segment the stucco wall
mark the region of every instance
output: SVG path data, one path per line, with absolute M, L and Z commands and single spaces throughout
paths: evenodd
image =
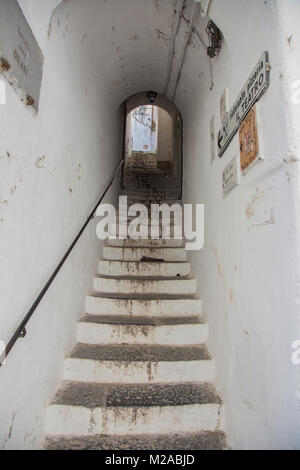
M 299 448 L 299 369 L 291 363 L 291 342 L 299 338 L 299 254 L 298 243 L 299 217 L 297 213 L 299 198 L 299 107 L 291 103 L 291 81 L 300 79 L 298 18 L 300 3 L 296 0 L 213 0 L 209 13 L 225 35 L 221 55 L 213 61 L 213 86 L 208 56 L 197 35 L 193 33 L 174 102 L 184 117 L 184 202 L 204 203 L 206 207 L 205 248 L 191 257 L 194 269 L 199 281 L 204 313 L 210 325 L 210 348 L 215 357 L 218 383 L 226 406 L 227 432 L 233 448 Z M 174 87 L 188 24 L 182 19 L 175 42 L 175 58 L 168 87 L 172 32 L 176 23 L 176 0 L 65 0 L 53 17 L 49 29 L 39 0 L 20 1 L 45 54 L 45 67 L 38 118 L 33 118 L 20 103 L 12 90 L 7 86 L 7 106 L 1 106 L 0 173 L 1 312 L 0 323 L 1 335 L 5 340 L 14 329 L 81 224 L 119 158 L 119 104 L 135 93 L 152 90 L 161 94 Z M 43 432 L 44 410 L 58 383 L 64 355 L 73 344 L 76 319 L 82 314 L 84 297 L 90 287 L 99 251 L 92 225 L 30 324 L 27 338 L 19 342 L 8 362 L 0 371 L 2 398 L 0 409 L 0 440 L 2 448 L 31 448 L 39 445 Z M 230 106 L 264 50 L 269 50 L 272 68 L 270 89 L 260 102 L 264 161 L 260 162 L 241 180 L 241 184 L 224 200 L 222 193 L 222 171 L 239 149 L 237 136 L 222 158 L 211 163 L 209 122 L 215 114 L 216 132 L 220 126 L 219 99 L 228 86 Z M 203 42 L 207 42 L 205 30 L 207 22 L 198 16 L 196 25 Z M 188 0 L 184 15 L 188 20 L 193 2 Z
M 158 140 L 157 149 L 158 147 L 157 157 L 158 161 L 164 161 L 171 162 L 172 160 L 174 151 L 173 146 L 173 134 L 172 136 L 173 131 L 172 120 L 171 116 L 163 109 L 158 109 L 158 131 L 157 142 Z
M 73 17 L 68 5 L 62 5 L 54 14 L 48 37 L 48 25 L 41 10 L 31 11 L 30 19 L 31 27 L 42 44 L 45 62 L 39 113 L 36 118 L 25 108 L 11 88 L 7 86 L 7 104 L 0 107 L 0 268 L 1 272 L 0 293 L 1 312 L 0 319 L 0 339 L 7 342 L 80 228 L 103 190 L 120 157 L 120 139 L 121 117 L 117 107 L 111 108 L 104 90 L 99 86 L 91 57 L 87 53 L 88 44 L 80 43 L 85 30 L 79 36 L 77 25 L 80 20 L 78 12 Z M 0 419 L 0 448 L 9 449 L 38 448 L 44 433 L 44 417 L 46 406 L 53 395 L 60 380 L 64 356 L 74 344 L 76 320 L 84 313 L 85 296 L 90 291 L 101 247 L 96 237 L 95 224 L 91 224 L 29 324 L 26 338 L 20 340 L 0 371 L 1 394 Z M 110 191 L 107 202 L 113 197 L 114 190 Z
M 299 368 L 291 364 L 292 342 L 299 337 L 299 295 L 297 291 L 298 247 L 295 222 L 297 209 L 295 195 L 298 191 L 299 134 L 295 135 L 295 127 L 288 116 L 291 104 L 286 65 L 287 56 L 295 65 L 299 51 L 297 26 L 287 17 L 287 13 L 299 22 L 300 12 L 299 2 L 293 1 L 282 2 L 215 0 L 211 5 L 210 14 L 224 34 L 223 47 L 219 57 L 213 60 L 214 88 L 209 91 L 210 77 L 208 62 L 204 73 L 205 51 L 195 36 L 192 41 L 193 47 L 189 49 L 181 83 L 178 90 L 177 105 L 183 110 L 184 126 L 184 202 L 205 204 L 205 248 L 192 256 L 193 267 L 199 281 L 204 313 L 209 323 L 210 348 L 215 358 L 218 382 L 226 407 L 227 432 L 232 446 L 239 449 L 287 449 L 300 448 Z M 224 199 L 222 192 L 222 172 L 232 158 L 240 154 L 237 135 L 221 160 L 218 156 L 211 164 L 209 123 L 215 115 L 216 134 L 220 126 L 219 100 L 227 86 L 229 94 L 229 105 L 233 104 L 250 73 L 264 50 L 268 50 L 272 67 L 270 88 L 259 103 L 262 152 L 264 159 L 256 164 L 241 180 L 241 184 Z M 188 81 L 188 74 L 199 77 L 198 83 Z M 198 21 L 198 29 L 203 35 L 203 23 Z M 297 66 L 294 76 L 299 72 Z

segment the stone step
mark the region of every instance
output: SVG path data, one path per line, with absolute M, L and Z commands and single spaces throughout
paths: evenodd
M 174 406 L 138 407 L 97 407 L 93 409 L 85 407 L 77 406 L 59 405 L 53 404 L 48 407 L 46 427 L 46 432 L 48 436 L 72 436 L 76 435 L 83 436 L 96 436 L 101 434 L 119 436 L 126 435 L 163 433 L 174 432 L 194 432 L 223 430 L 223 409 L 222 405 L 216 404 Z
M 206 451 L 219 450 L 227 450 L 226 438 L 224 432 L 220 431 L 189 433 L 179 433 L 175 434 L 172 429 L 172 434 L 169 432 L 165 434 L 160 434 L 132 436 L 92 436 L 88 437 L 84 436 L 76 437 L 75 436 L 69 437 L 47 437 L 44 447 L 46 450 L 138 450 L 178 451 L 191 450 L 202 450 Z
M 163 204 L 169 204 L 171 205 L 175 203 L 180 204 L 182 204 L 182 201 L 177 198 L 179 197 L 162 197 L 162 195 L 156 192 L 148 192 L 147 194 L 135 193 L 137 194 L 127 193 L 126 192 L 121 196 L 127 196 L 127 200 L 130 205 L 139 202 L 143 203 L 149 201 L 156 203 Z
M 157 240 L 161 239 L 169 241 L 173 239 L 182 241 L 184 237 L 183 232 L 184 231 L 180 229 L 180 225 L 174 226 L 165 225 L 163 226 L 153 226 L 153 230 L 151 232 L 151 226 L 148 226 L 148 232 L 146 229 L 147 226 L 143 226 L 135 228 L 131 226 L 127 226 L 126 236 L 125 238 L 134 240 L 135 239 L 139 240 L 142 239 Z M 121 235 L 124 239 L 123 233 L 119 229 L 119 224 L 109 224 L 108 230 L 109 238 L 120 238 Z M 165 231 L 167 227 L 170 227 L 170 233 Z M 154 229 L 156 232 L 152 233 Z M 143 229 L 142 233 L 139 232 Z M 140 231 L 136 234 L 137 230 Z
M 123 294 L 170 294 L 177 295 L 175 294 L 191 295 L 196 294 L 197 288 L 197 283 L 196 279 L 177 278 L 173 279 L 145 279 L 141 278 L 137 279 L 126 279 L 102 277 L 94 277 L 93 286 L 95 292 Z
M 93 315 L 85 314 L 79 322 L 88 322 L 96 324 L 102 323 L 100 324 L 127 325 L 134 325 L 157 326 L 162 326 L 185 325 L 189 325 L 204 324 L 199 316 L 199 315 L 166 317 L 162 316 L 158 317 L 159 316 L 136 316 L 124 315 L 120 316 L 114 315 Z
M 124 276 L 128 275 L 136 277 L 176 277 L 183 276 L 181 277 L 189 276 L 191 272 L 191 265 L 187 262 L 172 262 L 170 263 L 166 262 L 162 263 L 152 262 L 140 262 L 116 261 L 100 260 L 98 267 L 98 274 L 110 276 Z
M 127 206 L 123 205 L 119 205 L 119 209 L 116 213 L 116 217 L 122 216 L 124 218 L 126 215 L 131 220 L 139 215 L 139 213 L 135 207 L 134 206 L 137 204 L 132 204 Z M 143 201 L 145 202 L 138 203 L 142 205 L 141 210 L 146 208 L 148 212 L 148 217 L 150 217 L 152 212 L 152 206 L 154 205 L 158 205 L 161 209 L 162 205 L 152 201 L 147 201 L 149 202 Z M 177 217 L 183 214 L 183 208 L 181 208 L 181 206 L 177 208 L 177 204 L 174 210 L 172 208 L 173 204 L 167 206 L 170 208 L 171 217 L 173 217 L 174 213 Z M 136 211 L 133 215 L 129 215 L 129 207 L 133 207 Z M 168 213 L 164 213 L 164 218 L 168 217 Z M 162 218 L 162 213 L 160 213 L 160 218 Z M 144 215 L 143 211 L 141 215 Z
M 67 381 L 72 381 L 94 383 L 129 383 L 133 384 L 166 383 L 173 383 L 198 382 L 213 383 L 215 375 L 214 365 L 205 346 L 190 346 L 126 345 L 98 345 L 78 344 L 69 358 L 65 360 L 63 379 Z
M 176 200 L 171 200 L 171 199 L 167 201 L 156 198 L 150 197 L 141 200 L 137 199 L 131 199 L 131 198 L 127 200 L 127 209 L 131 206 L 135 205 L 136 204 L 142 204 L 147 207 L 148 211 L 150 209 L 153 204 L 161 206 L 161 205 L 166 204 L 170 207 L 174 205 L 178 205 L 182 206 L 181 202 Z M 119 207 L 123 212 L 124 210 L 125 208 L 126 210 L 126 205 L 122 202 Z
M 156 259 L 161 259 L 166 262 L 183 262 L 187 260 L 187 252 L 182 248 L 132 248 L 128 247 L 124 248 L 116 247 L 111 247 L 107 246 L 103 248 L 103 258 L 107 260 L 124 261 L 141 261 L 143 257 L 151 258 Z
M 176 324 L 172 324 L 165 322 L 166 324 L 155 325 L 147 324 L 135 324 L 133 317 L 127 317 L 127 322 L 122 324 L 118 318 L 118 323 L 111 321 L 111 316 L 107 316 L 104 323 L 101 316 L 97 317 L 93 322 L 93 316 L 85 316 L 77 325 L 77 339 L 79 343 L 92 344 L 126 344 L 171 345 L 190 345 L 206 343 L 208 332 L 208 326 L 205 324 L 201 324 L 199 318 L 194 317 L 190 323 L 185 322 L 185 318 L 178 318 L 179 322 Z
M 157 239 L 150 239 L 152 238 L 140 239 L 134 240 L 129 238 L 127 239 L 113 238 L 115 239 L 108 239 L 108 246 L 123 247 L 128 247 L 133 248 L 137 247 L 142 248 L 163 248 L 167 247 L 174 248 L 184 248 L 184 243 L 183 239 L 161 239 L 163 238 Z
M 57 392 L 51 404 L 74 406 L 81 406 L 92 409 L 99 407 L 110 407 L 137 406 L 141 407 L 158 406 L 181 406 L 195 404 L 221 404 L 221 401 L 217 393 L 214 385 L 210 383 L 194 383 L 172 384 L 101 384 L 78 382 L 64 382 L 61 387 Z
M 156 226 L 163 227 L 168 226 L 172 227 L 177 226 L 183 226 L 183 218 L 178 211 L 175 216 L 172 213 L 170 217 L 167 215 L 158 219 L 155 217 L 152 218 L 150 214 L 146 216 L 142 216 L 142 217 L 138 214 L 134 216 L 123 217 L 127 215 L 125 210 L 122 214 L 122 218 L 120 219 L 118 214 L 116 218 L 116 223 L 111 223 L 112 226 L 128 226 L 139 217 L 139 224 L 142 226 L 149 226 L 147 227 Z
M 202 304 L 201 299 L 186 297 L 176 298 L 172 297 L 168 298 L 147 298 L 146 296 L 137 298 L 132 297 L 130 298 L 112 298 L 102 295 L 87 296 L 85 313 L 97 315 L 121 315 L 144 316 L 182 316 L 201 315 L 202 311 Z

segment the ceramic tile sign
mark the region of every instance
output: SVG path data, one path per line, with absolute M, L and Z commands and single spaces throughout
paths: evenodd
M 249 77 L 246 83 L 224 121 L 219 132 L 218 139 L 218 153 L 219 157 L 222 157 L 239 128 L 245 117 L 254 105 L 266 91 L 269 85 L 270 67 L 268 56 L 268 52 L 264 52 Z
M 242 123 L 239 130 L 240 157 L 241 170 L 243 174 L 257 159 L 259 154 L 259 143 L 256 110 L 255 105 L 250 111 Z
M 0 0 L 0 70 L 14 89 L 22 101 L 33 110 L 37 113 L 38 107 L 43 68 L 44 58 L 40 48 L 22 11 L 17 0 Z
M 223 196 L 226 197 L 233 188 L 239 184 L 239 174 L 237 157 L 235 156 L 226 167 L 223 172 Z

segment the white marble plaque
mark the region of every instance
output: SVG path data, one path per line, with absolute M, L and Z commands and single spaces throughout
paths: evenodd
M 231 190 L 237 185 L 239 184 L 239 173 L 238 166 L 237 157 L 235 156 L 226 167 L 223 172 L 223 196 L 226 197 Z
M 39 99 L 43 68 L 44 58 L 41 50 L 21 9 L 17 0 L 0 0 L 0 55 L 2 66 L 2 72 L 22 100 L 37 112 L 39 103 Z

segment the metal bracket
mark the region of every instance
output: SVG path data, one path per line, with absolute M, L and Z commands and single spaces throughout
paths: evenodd
M 19 338 L 25 338 L 27 334 L 26 328 L 24 328 L 21 332 L 19 336 Z
M 212 58 L 216 57 L 219 53 L 221 49 L 222 43 L 222 34 L 218 27 L 216 25 L 212 20 L 210 20 L 207 26 L 206 31 L 209 37 L 209 46 L 207 49 L 207 53 L 210 58 Z
M 26 98 L 26 106 L 33 106 L 35 102 L 35 100 L 29 95 L 27 95 Z

